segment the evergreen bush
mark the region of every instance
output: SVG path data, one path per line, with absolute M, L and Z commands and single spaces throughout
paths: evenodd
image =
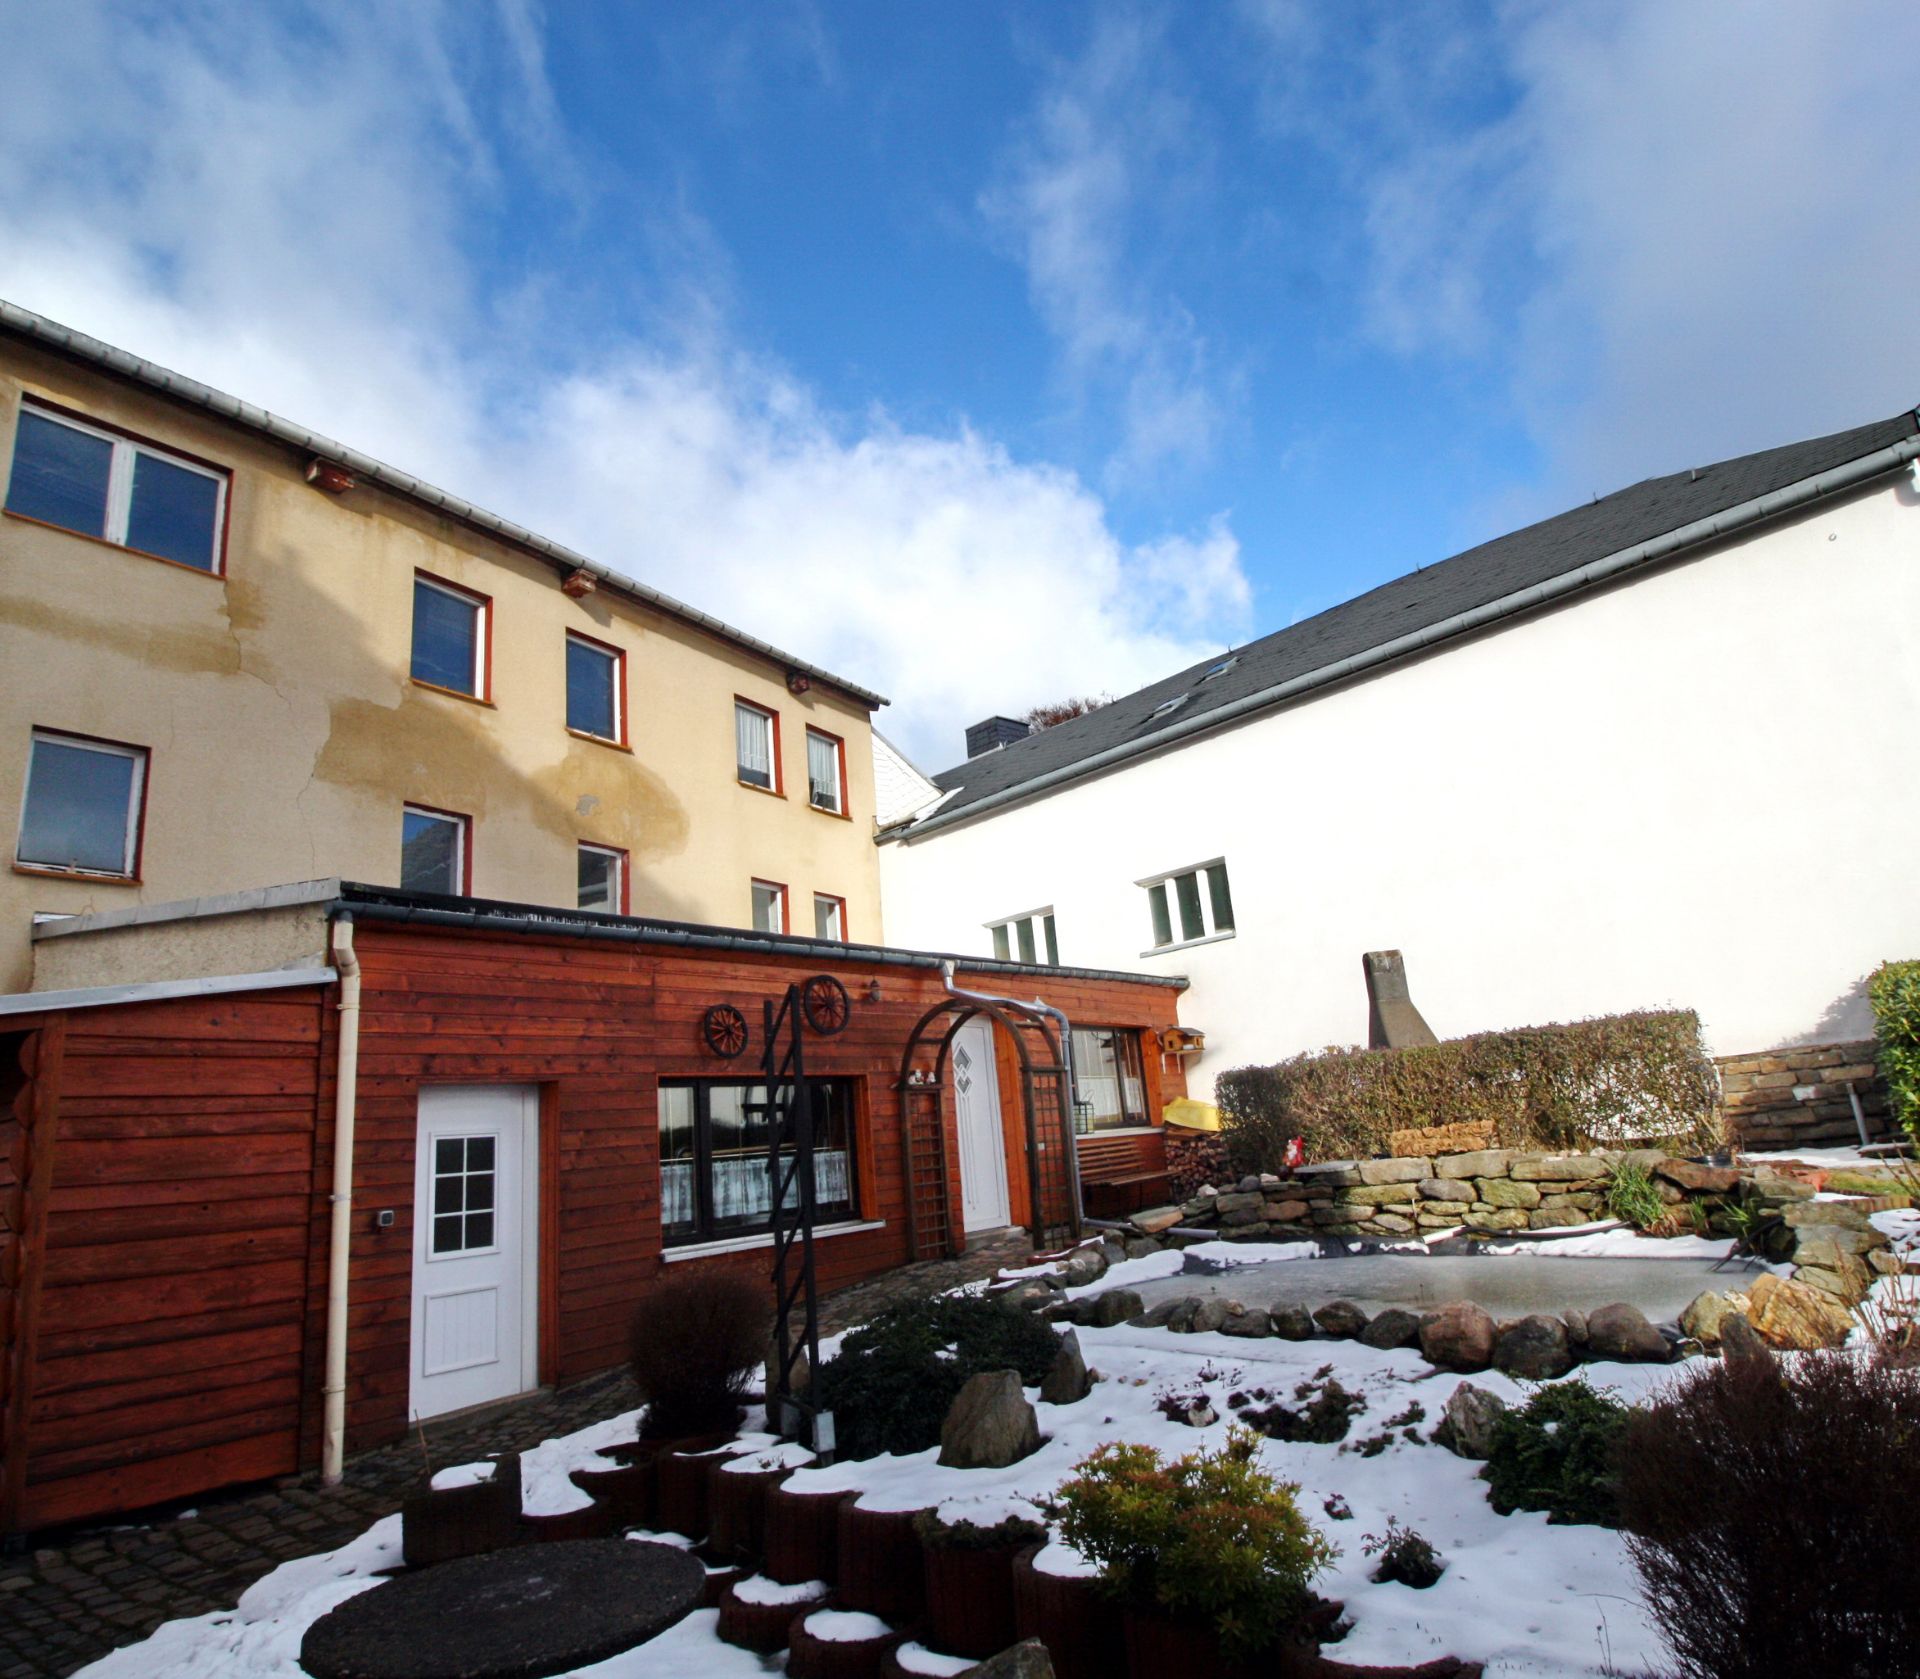
M 1885 962 L 1869 977 L 1867 992 L 1875 1016 L 1878 1066 L 1888 1085 L 1894 1117 L 1920 1150 L 1920 960 Z
M 1617 1456 L 1629 1414 L 1625 1404 L 1576 1380 L 1542 1386 L 1523 1407 L 1506 1411 L 1495 1424 L 1486 1474 L 1493 1506 L 1503 1516 L 1519 1509 L 1546 1511 L 1553 1522 L 1618 1526 Z

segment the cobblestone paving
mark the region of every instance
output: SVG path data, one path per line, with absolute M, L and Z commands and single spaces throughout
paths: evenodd
M 421 1468 L 420 1446 L 411 1440 L 355 1457 L 338 1487 L 324 1488 L 315 1475 L 207 1496 L 182 1513 L 151 1525 L 70 1530 L 42 1536 L 26 1553 L 0 1557 L 0 1679 L 60 1679 L 117 1647 L 134 1642 L 167 1620 L 232 1608 L 248 1586 L 283 1561 L 335 1548 L 396 1509 Z M 429 1432 L 436 1461 L 454 1463 L 504 1449 L 525 1449 L 631 1408 L 638 1402 L 629 1375 L 620 1370 L 526 1400 L 501 1413 Z M 1020 1262 L 1030 1249 L 1023 1235 L 1009 1235 L 953 1261 L 917 1264 L 839 1292 L 821 1302 L 822 1333 L 845 1329 L 894 1303 L 986 1276 L 999 1266 Z

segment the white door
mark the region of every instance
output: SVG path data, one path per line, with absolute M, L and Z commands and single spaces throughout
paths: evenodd
M 958 1128 L 963 1230 L 969 1233 L 1006 1227 L 1010 1220 L 1006 1155 L 991 1021 L 976 1015 L 957 1031 L 950 1053 Z
M 410 1410 L 424 1419 L 518 1394 L 537 1386 L 538 1110 L 535 1090 L 521 1085 L 425 1088 L 419 1100 L 414 1243 Z

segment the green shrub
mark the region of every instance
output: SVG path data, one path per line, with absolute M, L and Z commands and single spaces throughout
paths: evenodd
M 1554 1522 L 1617 1526 L 1617 1456 L 1629 1413 L 1627 1406 L 1578 1380 L 1542 1386 L 1523 1407 L 1506 1412 L 1495 1425 L 1487 1472 L 1492 1506 L 1503 1515 L 1518 1509 L 1545 1510 Z
M 1389 1517 L 1385 1534 L 1365 1536 L 1362 1549 L 1365 1556 L 1381 1558 L 1370 1577 L 1377 1583 L 1401 1583 L 1413 1589 L 1425 1590 L 1436 1584 L 1445 1572 L 1445 1562 L 1430 1542 L 1416 1531 L 1402 1526 L 1395 1518 Z
M 1885 962 L 1869 977 L 1867 992 L 1875 1017 L 1879 1068 L 1888 1085 L 1894 1117 L 1920 1149 L 1920 960 Z
M 1646 1230 L 1661 1222 L 1668 1210 L 1649 1171 L 1637 1162 L 1623 1161 L 1611 1170 L 1606 1190 L 1609 1212 L 1640 1230 Z
M 1217 1080 L 1216 1095 L 1236 1171 L 1280 1170 L 1288 1138 L 1302 1136 L 1310 1159 L 1365 1158 L 1388 1153 L 1391 1132 L 1441 1124 L 1492 1122 L 1497 1147 L 1585 1152 L 1631 1139 L 1687 1153 L 1703 1153 L 1721 1143 L 1717 1074 L 1704 1049 L 1698 1017 L 1692 1011 L 1632 1014 L 1469 1037 L 1395 1050 L 1330 1049 L 1270 1065 L 1229 1070 Z
M 923 1546 L 930 1549 L 962 1551 L 1015 1549 L 1044 1540 L 1047 1532 L 1041 1523 L 1017 1514 L 1010 1514 L 997 1523 L 985 1525 L 963 1520 L 949 1522 L 941 1520 L 935 1508 L 919 1511 L 914 1520 L 915 1532 Z
M 895 1306 L 846 1336 L 836 1357 L 824 1362 L 816 1377 L 813 1397 L 818 1408 L 834 1412 L 839 1455 L 849 1458 L 922 1451 L 938 1443 L 942 1423 L 955 1396 L 971 1376 L 985 1370 L 1015 1369 L 1028 1387 L 1043 1380 L 1059 1350 L 1060 1339 L 1048 1325 L 1025 1312 L 979 1296 L 946 1296 Z
M 1105 1587 L 1133 1605 L 1213 1627 L 1229 1659 L 1244 1659 L 1266 1649 L 1307 1604 L 1309 1584 L 1338 1554 L 1296 1507 L 1297 1485 L 1281 1483 L 1256 1464 L 1257 1437 L 1237 1428 L 1222 1451 L 1192 1453 L 1168 1463 L 1151 1447 L 1120 1443 L 1105 1445 L 1075 1467 L 1078 1474 L 1058 1489 L 1049 1505 L 1066 1543 L 1100 1566 Z

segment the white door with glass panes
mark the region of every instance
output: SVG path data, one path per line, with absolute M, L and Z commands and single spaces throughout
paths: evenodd
M 949 1055 L 957 1117 L 964 1230 L 969 1233 L 1003 1228 L 1011 1222 L 1006 1157 L 992 1023 L 985 1016 L 974 1016 L 957 1031 Z
M 423 1089 L 419 1100 L 409 1409 L 414 1417 L 427 1418 L 524 1393 L 537 1385 L 538 1095 L 530 1086 L 448 1086 Z

